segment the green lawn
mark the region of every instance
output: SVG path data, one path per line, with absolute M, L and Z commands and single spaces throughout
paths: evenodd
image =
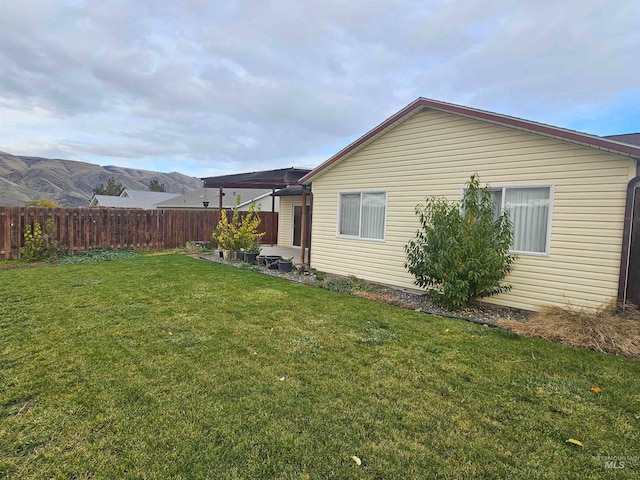
M 640 468 L 640 362 L 557 345 L 461 321 L 440 318 L 179 255 L 167 255 L 89 264 L 51 266 L 0 271 L 0 478 L 292 478 L 399 479 L 408 478 L 637 478 Z M 629 457 L 621 470 L 607 468 L 603 456 Z M 572 438 L 582 442 L 582 447 L 566 441 Z

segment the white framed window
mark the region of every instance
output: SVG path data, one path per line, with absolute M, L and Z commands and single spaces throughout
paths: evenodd
M 385 191 L 363 191 L 359 192 L 353 192 L 339 193 L 338 206 L 338 216 L 337 235 L 343 237 L 376 240 L 384 240 L 385 235 L 387 194 Z
M 496 216 L 506 209 L 509 213 L 509 217 L 513 225 L 514 236 L 511 251 L 520 254 L 549 255 L 552 209 L 553 185 L 532 185 L 530 186 L 515 186 L 491 187 L 493 200 L 496 206 Z

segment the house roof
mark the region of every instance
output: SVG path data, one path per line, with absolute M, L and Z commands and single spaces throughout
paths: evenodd
M 256 202 L 264 198 L 272 196 L 273 190 L 268 190 L 261 194 L 248 200 L 244 201 L 241 200 L 241 203 L 237 205 L 239 206 L 237 207 L 244 207 L 249 205 L 253 202 Z
M 132 199 L 126 197 L 103 195 L 94 195 L 89 205 L 91 207 L 101 207 L 124 208 L 141 208 L 134 205 Z
M 420 97 L 416 100 L 356 140 L 300 179 L 300 184 L 310 184 L 314 178 L 324 173 L 389 131 L 421 111 L 426 109 L 430 109 L 462 116 L 563 140 L 589 147 L 604 150 L 638 159 L 640 158 L 640 145 L 629 144 L 629 139 L 622 140 L 618 138 L 602 137 L 500 114 Z
M 640 133 L 629 133 L 627 134 L 610 135 L 603 137 L 605 138 L 620 142 L 628 143 L 628 144 L 640 146 Z
M 311 169 L 303 169 L 291 167 L 289 168 L 244 173 L 213 177 L 208 177 L 202 178 L 205 188 L 261 188 L 278 189 L 297 184 L 300 178 L 309 173 Z
M 203 201 L 210 201 L 209 209 L 214 209 L 218 207 L 218 191 L 209 189 L 201 188 L 174 197 L 156 204 L 156 208 L 204 208 Z M 236 206 L 236 199 L 239 194 L 241 205 L 250 202 L 255 199 L 271 194 L 271 190 L 261 189 L 230 189 L 223 192 L 223 208 L 231 208 Z
M 121 195 L 121 197 L 130 197 L 136 204 L 140 206 L 139 208 L 149 209 L 153 209 L 157 203 L 171 199 L 180 195 L 179 193 L 155 192 L 156 191 L 137 190 L 125 189 Z
M 95 206 L 117 208 L 136 208 L 148 210 L 155 209 L 157 203 L 177 196 L 180 194 L 174 193 L 159 192 L 125 189 L 120 196 L 94 195 L 89 206 Z

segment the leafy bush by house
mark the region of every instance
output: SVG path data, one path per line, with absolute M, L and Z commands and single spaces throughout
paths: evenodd
M 508 253 L 513 237 L 513 230 L 507 211 L 496 217 L 490 187 L 481 188 L 479 178 L 474 174 L 470 178 L 461 201 L 450 201 L 438 196 L 427 197 L 425 204 L 415 207 L 421 227 L 414 238 L 405 245 L 406 259 L 405 266 L 414 277 L 417 285 L 427 287 L 438 303 L 447 308 L 456 310 L 476 299 L 507 291 L 512 287 L 501 282 L 511 270 L 517 257 Z

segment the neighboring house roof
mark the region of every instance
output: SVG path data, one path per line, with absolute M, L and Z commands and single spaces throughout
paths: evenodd
M 129 198 L 125 197 L 104 195 L 94 195 L 88 207 L 101 207 L 124 208 L 140 208 L 133 205 L 133 201 Z
M 248 206 L 253 202 L 258 202 L 258 201 L 271 196 L 272 195 L 272 191 L 270 190 L 260 195 L 243 202 L 242 202 L 238 205 L 238 209 L 243 207 Z
M 299 180 L 301 184 L 310 184 L 312 180 L 366 146 L 378 138 L 424 109 L 431 109 L 463 116 L 554 138 L 631 157 L 636 159 L 640 158 L 640 145 L 631 145 L 629 141 L 597 136 L 518 118 L 463 106 L 420 97 L 416 100 L 346 147 Z
M 603 137 L 605 138 L 620 142 L 628 143 L 628 144 L 640 146 L 640 133 L 629 133 L 627 134 L 610 135 Z
M 180 195 L 179 193 L 173 193 L 149 191 L 125 189 L 121 195 L 122 197 L 126 196 L 130 198 L 145 209 L 153 209 L 157 203 L 174 198 Z
M 158 202 L 164 201 L 180 195 L 176 193 L 157 192 L 125 189 L 120 196 L 94 195 L 89 205 L 91 207 L 131 208 L 136 208 L 148 210 L 155 209 Z
M 219 207 L 218 196 L 218 191 L 210 188 L 202 188 L 193 190 L 156 204 L 156 208 L 204 208 L 203 201 L 209 201 L 208 209 L 215 209 Z M 240 197 L 240 207 L 253 201 L 271 194 L 271 190 L 259 189 L 250 189 L 228 188 L 223 191 L 223 208 L 231 208 L 236 206 L 236 201 L 238 194 Z

